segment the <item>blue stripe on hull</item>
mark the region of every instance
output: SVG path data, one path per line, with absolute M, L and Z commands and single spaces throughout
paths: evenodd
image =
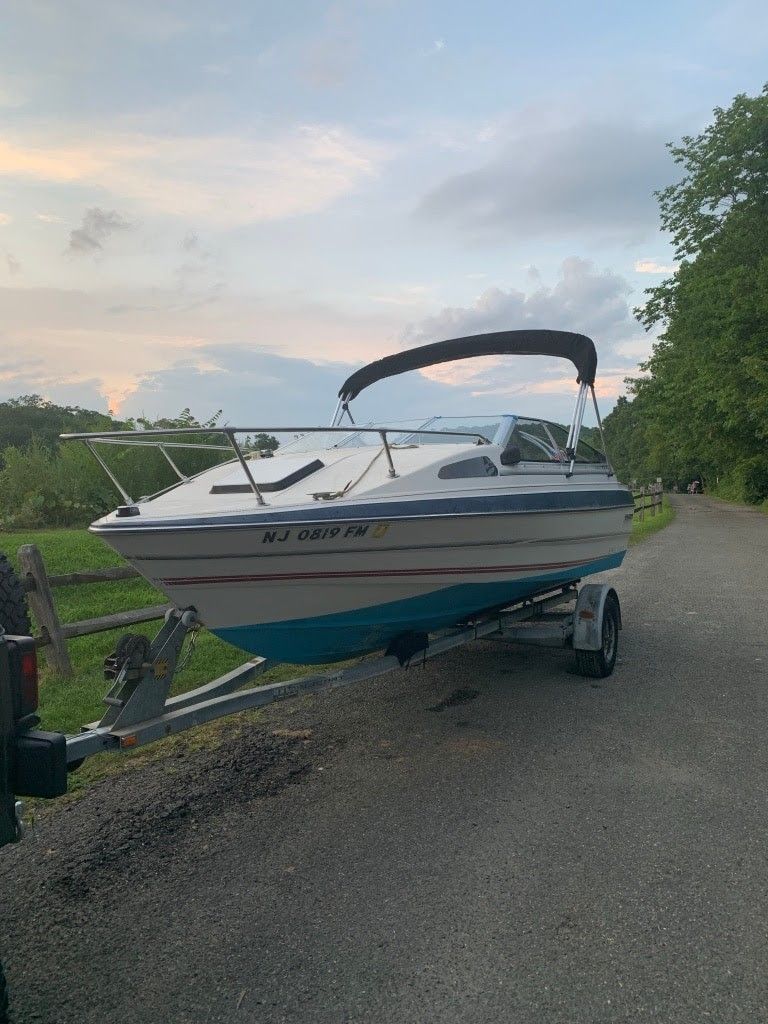
M 555 491 L 540 493 L 505 493 L 422 498 L 360 503 L 327 503 L 328 507 L 318 506 L 296 509 L 287 508 L 275 511 L 257 509 L 249 513 L 190 518 L 150 520 L 144 525 L 132 518 L 115 521 L 97 521 L 90 526 L 91 532 L 108 534 L 113 531 L 120 534 L 172 530 L 179 527 L 200 528 L 258 528 L 266 524 L 295 523 L 305 525 L 328 521 L 339 522 L 395 521 L 404 518 L 418 518 L 428 516 L 451 517 L 482 514 L 490 515 L 535 512 L 555 512 L 634 507 L 633 497 L 625 487 L 611 489 Z
M 538 575 L 524 579 L 487 583 L 460 584 L 427 594 L 347 612 L 261 624 L 213 629 L 213 633 L 229 643 L 248 652 L 290 663 L 307 664 L 332 662 L 383 648 L 396 636 L 408 630 L 429 632 L 448 627 L 481 610 L 500 606 L 519 600 L 551 585 L 555 586 L 595 573 L 618 567 L 625 556 L 623 551 L 568 570 Z

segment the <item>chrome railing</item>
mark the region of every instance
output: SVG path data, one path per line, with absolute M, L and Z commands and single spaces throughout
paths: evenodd
M 388 468 L 388 475 L 393 478 L 397 477 L 392 455 L 392 443 L 387 435 L 405 434 L 402 426 L 394 427 L 323 426 L 307 427 L 228 427 L 213 427 L 168 428 L 137 431 L 121 431 L 63 434 L 59 436 L 65 441 L 79 440 L 84 443 L 128 505 L 133 505 L 134 501 L 117 477 L 95 448 L 99 444 L 135 447 L 150 447 L 158 449 L 178 478 L 177 482 L 150 495 L 145 496 L 142 500 L 151 500 L 209 471 L 213 466 L 189 476 L 182 472 L 168 453 L 167 449 L 205 450 L 231 453 L 235 457 L 218 465 L 237 462 L 241 465 L 248 483 L 260 506 L 267 505 L 248 464 L 256 453 L 238 443 L 236 435 L 248 435 L 289 433 L 295 435 L 318 433 L 359 434 L 376 434 L 380 437 Z M 450 437 L 465 437 L 474 439 L 477 444 L 490 444 L 489 440 L 482 433 L 453 430 L 445 431 L 419 429 L 412 433 Z M 227 439 L 228 445 L 219 445 L 158 440 L 184 435 L 219 435 Z

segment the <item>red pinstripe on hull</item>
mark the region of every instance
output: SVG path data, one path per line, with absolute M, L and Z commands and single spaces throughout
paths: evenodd
M 163 585 L 174 586 L 189 586 L 202 584 L 243 583 L 255 582 L 380 577 L 399 577 L 470 574 L 496 574 L 502 572 L 542 571 L 570 568 L 585 563 L 584 559 L 574 561 L 542 564 L 508 565 L 485 567 L 445 567 L 387 570 L 383 569 L 369 570 L 314 572 L 284 574 L 260 574 L 217 576 L 168 578 L 160 581 Z

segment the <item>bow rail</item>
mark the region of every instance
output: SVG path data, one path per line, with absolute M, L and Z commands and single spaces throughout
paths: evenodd
M 214 467 L 209 467 L 194 475 L 184 475 L 166 449 L 186 449 L 231 452 L 234 457 L 221 465 L 237 461 L 242 467 L 247 481 L 260 506 L 267 505 L 248 464 L 255 457 L 260 457 L 260 449 L 245 447 L 238 443 L 236 435 L 249 435 L 289 433 L 295 435 L 336 433 L 346 435 L 375 434 L 380 437 L 391 477 L 397 476 L 392 456 L 393 444 L 387 435 L 433 435 L 445 437 L 465 437 L 474 439 L 476 444 L 490 444 L 488 438 L 482 433 L 457 430 L 404 430 L 402 426 L 384 427 L 366 427 L 354 426 L 208 427 L 167 428 L 136 431 L 115 431 L 60 434 L 62 441 L 82 441 L 97 461 L 126 503 L 132 506 L 134 502 L 113 471 L 95 449 L 95 445 L 99 444 L 158 448 L 178 478 L 177 482 L 141 499 L 151 500 L 190 480 L 194 479 Z M 218 435 L 228 440 L 226 445 L 164 441 L 160 438 L 173 438 L 182 435 Z

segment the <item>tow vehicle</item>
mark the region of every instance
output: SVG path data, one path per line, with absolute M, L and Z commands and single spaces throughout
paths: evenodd
M 60 733 L 45 732 L 37 729 L 38 683 L 36 644 L 31 636 L 7 635 L 0 625 L 0 846 L 19 841 L 23 837 L 22 806 L 16 796 L 54 797 L 64 794 L 67 786 L 66 755 L 66 737 Z M 8 991 L 0 962 L 0 1024 L 8 1022 Z

